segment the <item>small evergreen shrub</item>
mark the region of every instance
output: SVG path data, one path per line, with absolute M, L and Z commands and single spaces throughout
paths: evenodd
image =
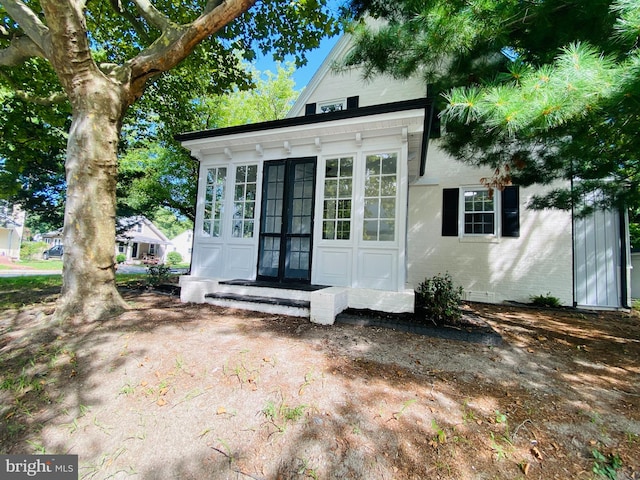
M 548 291 L 546 295 L 542 295 L 530 296 L 530 301 L 534 306 L 543 307 L 558 307 L 561 305 L 560 300 L 556 297 L 552 296 Z
M 182 260 L 182 256 L 179 252 L 175 251 L 174 251 L 167 253 L 167 262 L 168 264 L 173 266 L 178 264 L 183 261 Z
M 462 300 L 463 288 L 454 284 L 450 275 L 447 273 L 444 275 L 437 275 L 420 283 L 416 291 L 416 304 L 417 310 L 424 314 L 425 319 L 430 320 L 437 325 L 446 324 L 457 324 L 461 317 L 460 305 Z
M 150 286 L 157 286 L 163 284 L 168 283 L 171 276 L 170 266 L 162 264 L 159 264 L 148 267 L 148 277 L 147 281 Z
M 126 259 L 126 255 L 121 253 L 120 253 L 116 255 L 116 262 L 119 264 L 124 263 Z

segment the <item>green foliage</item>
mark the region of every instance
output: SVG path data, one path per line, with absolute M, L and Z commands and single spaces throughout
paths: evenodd
M 27 241 L 21 243 L 20 248 L 20 256 L 21 260 L 32 260 L 36 258 L 41 258 L 42 253 L 50 246 L 45 242 L 31 242 Z
M 134 213 L 146 213 L 170 239 L 191 226 L 195 219 L 194 209 L 197 183 L 192 180 L 198 176 L 198 163 L 179 145 L 172 139 L 175 134 L 199 129 L 218 128 L 284 118 L 290 107 L 298 96 L 292 76 L 295 66 L 289 62 L 285 68 L 278 64 L 277 73 L 267 72 L 263 74 L 245 62 L 241 66 L 246 71 L 252 87 L 244 84 L 230 85 L 230 91 L 222 94 L 212 94 L 196 89 L 191 91 L 192 99 L 186 100 L 190 108 L 195 105 L 191 118 L 175 118 L 176 114 L 169 111 L 157 119 L 157 113 L 145 116 L 141 111 L 135 116 L 144 125 L 149 124 L 149 130 L 140 141 L 139 129 L 130 127 L 126 135 L 126 149 L 120 157 L 119 172 L 120 185 L 118 191 L 121 207 L 127 206 Z M 173 107 L 181 111 L 181 106 L 176 103 Z M 160 129 L 155 134 L 152 125 Z M 162 222 L 166 217 L 172 217 L 170 221 Z M 188 222 L 182 221 L 176 217 L 186 218 Z M 172 88 L 181 88 L 178 84 Z
M 147 283 L 151 286 L 157 286 L 168 282 L 172 274 L 168 265 L 163 264 L 159 264 L 148 267 Z
M 182 256 L 179 252 L 175 251 L 174 251 L 167 253 L 167 263 L 172 266 L 174 266 L 182 262 Z
M 269 120 L 274 114 L 280 119 L 284 108 L 296 96 L 291 81 L 292 64 L 265 79 L 246 62 L 255 59 L 256 52 L 272 53 L 276 59 L 293 58 L 298 67 L 306 62 L 306 51 L 317 47 L 322 39 L 339 33 L 340 26 L 335 9 L 324 1 L 282 3 L 276 0 L 264 0 L 205 40 L 177 66 L 165 72 L 157 71 L 145 86 L 144 94 L 129 108 L 123 122 L 119 154 L 134 156 L 121 168 L 118 188 L 119 216 L 146 214 L 161 205 L 192 219 L 198 166 L 174 140 L 176 133 L 243 122 L 245 113 L 253 116 L 252 121 Z M 66 185 L 64 166 L 71 109 L 56 74 L 47 60 L 35 57 L 16 64 L 5 62 L 6 55 L 1 58 L 0 97 L 0 198 L 8 198 L 25 205 L 25 210 L 40 213 L 44 219 L 58 226 L 62 224 Z M 151 46 L 154 56 L 160 53 L 160 26 L 141 13 L 132 3 L 112 4 L 92 1 L 83 10 L 92 50 L 90 60 L 108 76 Z M 162 0 L 154 3 L 154 8 L 173 25 L 187 25 L 204 12 L 206 2 L 179 3 Z M 27 40 L 29 24 L 21 25 L 19 19 L 10 17 L 8 9 L 0 8 L 4 31 L 0 39 L 0 51 L 10 50 L 13 37 Z M 221 100 L 229 92 L 237 100 L 242 98 L 243 115 L 222 105 L 233 101 Z M 47 20 L 35 3 L 36 16 L 45 24 Z M 145 159 L 134 169 L 130 163 Z M 246 93 L 253 88 L 258 91 L 255 95 Z
M 121 253 L 120 253 L 116 255 L 116 262 L 119 264 L 124 263 L 126 260 L 126 255 Z
M 456 324 L 459 320 L 461 316 L 460 305 L 462 300 L 463 290 L 462 286 L 455 286 L 450 275 L 447 273 L 444 275 L 437 275 L 422 282 L 416 290 L 416 305 L 420 310 L 424 312 L 426 318 L 437 324 Z
M 636 249 L 640 249 L 640 223 L 634 222 L 630 222 L 629 226 L 630 236 L 630 243 L 632 248 Z
M 592 471 L 596 474 L 608 479 L 615 480 L 618 478 L 617 472 L 623 465 L 621 458 L 616 454 L 609 454 L 606 456 L 596 449 L 591 452 L 594 458 L 594 465 Z
M 552 296 L 550 292 L 545 295 L 540 295 L 530 296 L 530 301 L 534 306 L 545 307 L 559 307 L 561 304 L 560 300 L 556 297 Z
M 640 29 L 640 4 L 634 0 L 584 0 L 577 9 L 571 1 L 521 3 L 511 0 L 497 0 L 489 2 L 452 2 L 445 0 L 422 2 L 403 0 L 389 4 L 380 0 L 355 0 L 351 2 L 352 12 L 385 19 L 388 23 L 369 27 L 364 22 L 355 26 L 356 46 L 345 60 L 346 65 L 362 64 L 366 76 L 387 73 L 401 78 L 420 73 L 430 82 L 432 95 L 436 97 L 445 129 L 441 145 L 453 156 L 470 164 L 491 167 L 496 173 L 487 183 L 500 186 L 513 182 L 521 185 L 546 184 L 559 180 L 565 185 L 533 197 L 530 207 L 573 209 L 584 214 L 599 208 L 637 208 L 640 204 L 640 139 L 636 133 L 640 128 L 640 115 L 636 106 L 640 95 L 640 45 L 637 40 Z M 569 179 L 580 179 L 569 188 Z

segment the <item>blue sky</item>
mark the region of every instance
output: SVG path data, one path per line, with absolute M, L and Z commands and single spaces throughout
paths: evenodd
M 325 38 L 317 49 L 307 52 L 308 64 L 295 71 L 293 77 L 296 83 L 295 90 L 301 90 L 306 86 L 313 75 L 327 56 L 331 49 L 340 38 L 340 35 L 329 38 Z M 265 56 L 259 56 L 256 62 L 256 68 L 262 72 L 270 70 L 275 72 L 276 64 L 270 55 Z

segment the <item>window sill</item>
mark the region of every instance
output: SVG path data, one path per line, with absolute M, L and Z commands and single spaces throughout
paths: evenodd
M 500 243 L 499 237 L 492 235 L 467 235 L 459 237 L 459 243 Z

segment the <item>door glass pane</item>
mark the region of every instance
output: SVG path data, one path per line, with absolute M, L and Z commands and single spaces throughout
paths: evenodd
M 366 158 L 363 240 L 368 241 L 395 241 L 395 225 L 397 186 L 397 154 L 382 153 L 384 154 L 370 155 Z
M 353 189 L 353 160 L 350 156 L 343 158 L 330 159 L 326 160 L 324 191 L 323 226 L 322 238 L 328 240 L 350 240 L 351 206 L 351 201 Z M 336 219 L 341 219 L 340 223 Z

